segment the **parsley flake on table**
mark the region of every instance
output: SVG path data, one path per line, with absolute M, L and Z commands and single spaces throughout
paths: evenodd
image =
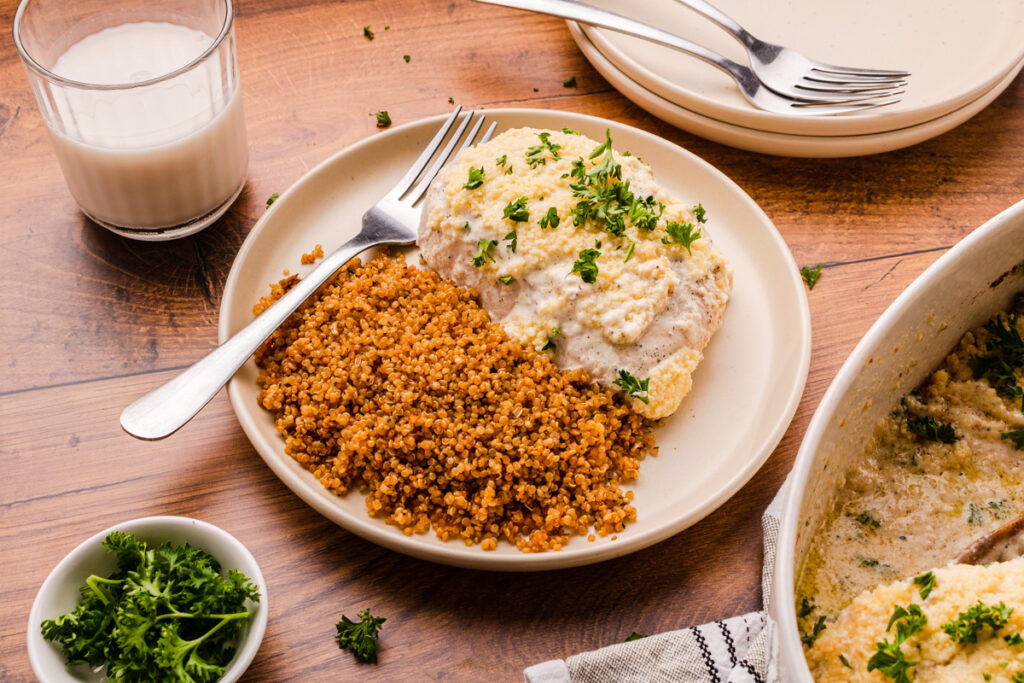
M 405 55 L 403 55 L 403 60 L 407 63 L 409 63 L 411 59 L 411 56 L 407 54 Z
M 498 243 L 497 240 L 489 239 L 480 239 L 477 243 L 477 251 L 471 261 L 473 266 L 479 268 L 483 266 L 489 260 L 494 262 L 493 252 Z
M 808 266 L 801 267 L 800 274 L 807 286 L 809 290 L 812 290 L 820 277 L 822 273 L 822 264 L 819 264 L 813 269 Z
M 580 252 L 578 259 L 574 263 L 570 274 L 578 274 L 585 283 L 592 284 L 596 281 L 598 274 L 598 267 L 596 261 L 601 254 L 600 250 L 594 249 L 585 249 Z
M 175 546 L 168 542 L 154 548 L 130 533 L 112 532 L 103 542 L 104 549 L 117 555 L 117 571 L 106 578 L 92 574 L 80 591 L 82 598 L 73 611 L 41 623 L 42 637 L 61 644 L 68 664 L 85 664 L 94 669 L 105 666 L 107 680 L 174 680 L 213 681 L 221 677 L 235 653 L 243 624 L 251 615 L 244 603 L 259 600 L 259 591 L 244 574 L 233 568 L 222 576 L 220 565 L 212 556 L 187 544 Z
M 514 254 L 516 252 L 518 236 L 516 230 L 512 230 L 503 237 L 503 241 L 509 241 L 508 249 Z
M 344 615 L 336 625 L 336 634 L 335 638 L 340 648 L 350 650 L 357 660 L 370 663 L 377 662 L 378 644 L 378 637 L 381 626 L 387 618 L 372 616 L 367 608 L 358 613 L 360 621 L 354 622 Z
M 644 634 L 641 634 L 637 632 L 633 631 L 625 640 L 624 642 L 630 642 L 641 639 L 648 637 Z
M 529 220 L 529 211 L 527 207 L 527 196 L 522 196 L 506 205 L 503 212 L 503 217 L 511 220 L 515 222 L 525 222 Z
M 701 237 L 701 233 L 700 229 L 695 229 L 695 226 L 689 223 L 671 222 L 666 223 L 665 229 L 672 241 L 676 242 L 686 248 L 687 252 L 692 255 L 692 243 Z M 670 244 L 669 238 L 663 238 L 663 243 Z
M 612 382 L 621 388 L 626 392 L 628 396 L 635 398 L 649 405 L 648 387 L 650 378 L 645 378 L 641 380 L 635 377 L 628 371 L 621 368 L 618 372 L 619 377 Z
M 375 125 L 379 128 L 386 128 L 391 125 L 392 121 L 387 111 L 386 110 L 382 110 L 370 115 L 375 116 L 377 120 Z
M 470 166 L 468 173 L 468 180 L 463 186 L 464 189 L 471 190 L 481 187 L 484 181 L 484 169 L 482 166 L 478 168 Z
M 996 606 L 988 606 L 980 601 L 966 611 L 960 613 L 957 618 L 942 625 L 942 629 L 956 643 L 977 643 L 979 633 L 988 625 L 994 634 L 1006 625 L 1014 609 L 1007 607 L 1002 601 Z
M 563 81 L 563 87 L 568 88 L 574 87 L 577 85 L 577 81 L 575 75 L 573 75 Z
M 556 207 L 550 207 L 545 214 L 539 221 L 539 226 L 543 229 L 549 228 L 553 229 L 558 227 L 560 220 Z
M 922 600 L 926 600 L 936 587 L 936 579 L 934 574 L 931 570 L 918 576 L 913 579 L 913 584 L 918 587 L 918 592 Z
M 369 25 L 363 27 L 363 34 L 365 38 L 371 41 L 374 39 L 375 35 L 371 29 Z
M 270 195 L 266 201 L 266 205 L 268 209 L 279 197 L 279 192 L 275 192 Z

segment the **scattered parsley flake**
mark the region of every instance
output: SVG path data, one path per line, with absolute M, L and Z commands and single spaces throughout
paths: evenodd
M 707 222 L 706 215 L 706 211 L 700 202 L 692 209 L 696 220 L 698 224 L 703 224 Z
M 516 230 L 512 230 L 505 235 L 502 239 L 511 243 L 508 246 L 509 250 L 514 253 L 516 252 L 517 244 L 517 234 Z
M 805 618 L 811 614 L 812 614 L 815 608 L 815 603 L 813 599 L 805 597 L 802 601 L 798 613 L 799 618 Z
M 579 130 L 577 130 L 571 129 L 567 127 L 563 127 L 562 131 L 564 134 L 579 135 L 581 134 Z
M 479 268 L 483 266 L 489 260 L 494 262 L 493 252 L 498 243 L 497 240 L 489 239 L 480 239 L 477 243 L 477 252 L 471 261 L 473 266 Z
M 370 615 L 369 609 L 365 609 L 358 613 L 360 622 L 354 622 L 343 615 L 341 620 L 336 625 L 337 633 L 335 637 L 340 649 L 349 649 L 358 661 L 373 663 L 377 661 L 378 641 L 378 636 L 381 626 L 387 619 Z
M 577 81 L 575 75 L 563 80 L 563 87 L 568 88 L 574 87 L 577 85 Z
M 635 242 L 631 242 L 627 248 L 625 256 L 623 259 L 623 263 L 627 263 L 630 259 L 634 251 L 636 244 Z
M 955 443 L 959 438 L 951 424 L 938 422 L 934 417 L 923 418 L 907 413 L 905 417 L 907 429 L 913 434 L 925 440 L 949 444 Z
M 513 166 L 509 165 L 504 174 L 507 175 L 511 175 L 513 172 Z
M 498 280 L 504 284 L 508 285 L 512 283 L 514 278 L 510 275 L 499 276 Z
M 371 41 L 374 39 L 375 35 L 371 29 L 369 25 L 363 27 L 363 34 L 365 38 Z
M 634 631 L 626 638 L 625 642 L 630 642 L 648 637 L 646 635 L 638 633 Z
M 596 282 L 598 271 L 596 260 L 602 253 L 596 249 L 585 249 L 580 252 L 578 260 L 574 262 L 572 269 L 570 274 L 578 274 L 583 281 L 590 284 Z
M 562 146 L 550 141 L 550 132 L 542 132 L 538 134 L 542 144 L 531 146 L 527 149 L 526 156 L 527 162 L 532 169 L 539 165 L 546 165 L 547 160 L 544 156 L 545 151 L 550 151 L 553 160 L 560 160 L 561 157 L 558 151 Z
M 523 196 L 505 206 L 502 216 L 515 222 L 525 222 L 529 220 L 529 211 L 527 207 L 527 197 Z
M 934 573 L 931 570 L 918 576 L 913 579 L 913 584 L 918 587 L 918 592 L 922 600 L 926 600 L 936 587 L 936 581 Z
M 1004 641 L 1010 646 L 1024 647 L 1024 637 L 1019 633 L 1015 633 L 1008 635 L 1004 636 Z
M 856 515 L 849 514 L 848 516 L 852 517 L 859 523 L 866 528 L 875 530 L 881 527 L 881 522 L 876 518 L 866 511 L 864 511 Z
M 695 226 L 689 223 L 668 222 L 665 227 L 667 233 L 672 240 L 686 248 L 688 252 L 692 255 L 692 243 L 697 239 L 701 237 L 701 233 L 700 229 L 695 229 Z M 667 238 L 663 238 L 663 242 L 668 243 Z
M 547 338 L 545 344 L 541 348 L 542 351 L 548 351 L 546 350 L 556 351 L 556 345 L 553 338 L 561 333 L 558 328 L 553 328 L 550 334 Z
M 1014 444 L 1015 448 L 1019 450 L 1024 450 L 1024 429 L 1019 429 L 1001 433 L 1001 439 L 1011 440 Z
M 539 226 L 543 229 L 549 228 L 553 229 L 558 227 L 560 220 L 556 207 L 550 207 L 545 214 L 539 221 Z
M 508 155 L 504 154 L 500 157 L 496 158 L 495 163 L 499 166 L 505 166 L 507 162 L 507 156 Z
M 409 63 L 411 59 L 411 56 L 407 54 L 402 56 L 404 57 L 403 58 L 406 63 Z
M 468 173 L 468 181 L 463 186 L 464 189 L 471 190 L 481 187 L 484 181 L 484 175 L 485 175 L 483 166 L 477 168 L 470 166 Z
M 392 121 L 387 111 L 386 110 L 378 111 L 371 115 L 377 117 L 376 126 L 379 128 L 386 128 L 391 125 Z
M 801 267 L 800 272 L 802 278 L 806 284 L 809 290 L 812 290 L 820 277 L 822 273 L 822 264 L 819 264 L 813 269 L 808 266 Z
M 266 205 L 268 209 L 279 197 L 279 192 L 275 192 L 270 195 L 266 201 Z
M 943 624 L 942 628 L 955 643 L 978 643 L 978 634 L 988 625 L 994 634 L 1006 625 L 1013 612 L 1013 608 L 1009 608 L 1001 601 L 998 606 L 988 606 L 979 600 L 977 604 L 965 611 L 960 613 L 956 619 Z
M 448 103 L 453 105 L 455 102 L 453 97 L 449 95 L 448 99 Z
M 635 398 L 649 405 L 648 387 L 650 378 L 645 378 L 640 380 L 635 377 L 628 371 L 621 368 L 618 372 L 619 377 L 612 382 L 621 388 L 626 392 L 628 396 Z
M 825 616 L 822 614 L 814 624 L 810 633 L 804 634 L 801 638 L 802 642 L 810 648 L 817 639 L 826 629 L 825 620 Z
M 841 664 L 845 667 L 851 669 L 853 668 L 849 661 L 843 654 L 839 654 L 838 657 Z
M 876 651 L 867 664 L 868 672 L 876 670 L 892 679 L 896 683 L 911 683 L 907 671 L 919 662 L 907 660 L 900 646 L 910 637 L 921 631 L 928 620 L 917 604 L 910 604 L 906 609 L 897 604 L 886 628 L 886 634 L 896 625 L 896 631 L 892 644 L 886 639 L 876 642 Z

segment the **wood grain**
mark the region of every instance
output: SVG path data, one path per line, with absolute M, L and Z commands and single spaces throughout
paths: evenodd
M 237 36 L 251 155 L 247 188 L 223 220 L 193 238 L 162 244 L 135 243 L 109 234 L 82 217 L 68 194 L 14 48 L 7 40 L 0 47 L 0 146 L 6 199 L 0 203 L 0 339 L 5 370 L 0 388 L 0 460 L 6 475 L 1 486 L 0 681 L 32 680 L 25 647 L 25 623 L 34 594 L 51 568 L 83 538 L 115 522 L 149 514 L 190 514 L 227 528 L 253 550 L 267 578 L 272 612 L 267 636 L 246 680 L 330 680 L 361 676 L 374 680 L 516 680 L 525 665 L 619 642 L 634 630 L 652 634 L 759 607 L 760 515 L 784 479 L 815 407 L 847 354 L 883 310 L 918 274 L 969 231 L 1024 196 L 1024 80 L 1019 79 L 985 111 L 944 136 L 902 151 L 855 160 L 798 160 L 752 154 L 704 141 L 651 117 L 614 91 L 583 59 L 560 21 L 464 2 L 424 0 L 351 0 L 344 2 L 244 0 L 238 4 Z M 347 144 L 377 134 L 371 112 L 386 108 L 397 124 L 446 111 L 449 97 L 466 106 L 555 108 L 606 117 L 648 130 L 697 153 L 737 181 L 771 216 L 801 265 L 824 264 L 824 275 L 809 296 L 814 334 L 810 377 L 795 419 L 772 457 L 739 494 L 699 524 L 652 548 L 596 566 L 535 574 L 485 573 L 432 565 L 379 548 L 327 522 L 287 490 L 260 460 L 238 427 L 223 393 L 180 433 L 157 444 L 138 442 L 120 432 L 116 417 L 125 405 L 213 347 L 220 296 L 232 258 L 271 195 Z M 332 643 L 333 623 L 366 607 L 387 616 L 379 665 L 361 667 Z M 9 28 L 16 5 L 11 0 L 0 0 L 0 17 Z M 361 35 L 365 24 L 377 32 L 372 43 Z M 561 82 L 573 74 L 579 85 L 566 89 Z

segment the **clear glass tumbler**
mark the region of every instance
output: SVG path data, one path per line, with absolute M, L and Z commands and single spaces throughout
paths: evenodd
M 245 184 L 248 154 L 233 33 L 233 8 L 229 0 L 22 0 L 14 20 L 14 38 L 71 193 L 84 213 L 95 222 L 119 234 L 136 239 L 168 240 L 198 232 L 223 215 Z

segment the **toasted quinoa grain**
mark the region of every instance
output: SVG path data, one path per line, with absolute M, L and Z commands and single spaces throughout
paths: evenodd
M 314 474 L 327 488 L 341 495 L 356 487 L 365 494 L 369 514 L 396 526 L 408 535 L 432 529 L 442 539 L 456 538 L 493 550 L 502 537 L 526 553 L 563 547 L 571 534 L 586 534 L 591 526 L 599 536 L 620 531 L 637 517 L 630 492 L 623 491 L 619 484 L 636 478 L 640 460 L 656 451 L 649 421 L 630 410 L 617 394 L 592 383 L 583 370 L 559 371 L 547 356 L 510 339 L 477 303 L 475 292 L 441 280 L 436 274 L 407 265 L 402 258 L 383 253 L 365 265 L 353 262 L 258 350 L 260 405 L 273 413 L 287 453 Z M 255 309 L 259 312 L 295 283 L 295 276 L 276 284 Z

